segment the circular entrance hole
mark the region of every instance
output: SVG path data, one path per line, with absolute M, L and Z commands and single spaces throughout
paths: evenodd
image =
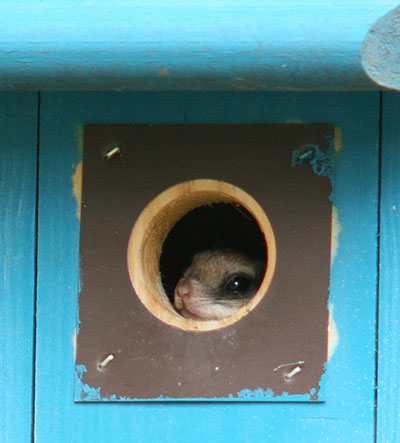
M 274 234 L 268 218 L 262 208 L 249 194 L 237 187 L 227 183 L 213 180 L 195 180 L 176 185 L 164 191 L 148 204 L 135 223 L 128 243 L 128 270 L 134 290 L 141 301 L 150 312 L 160 320 L 172 326 L 189 331 L 207 331 L 222 328 L 234 323 L 254 309 L 266 293 L 274 273 L 276 262 L 276 250 Z M 182 317 L 173 307 L 173 289 L 185 269 L 189 265 L 194 254 L 208 249 L 228 248 L 237 250 L 261 260 L 266 264 L 264 277 L 255 295 L 241 308 L 231 316 L 218 320 L 195 320 Z

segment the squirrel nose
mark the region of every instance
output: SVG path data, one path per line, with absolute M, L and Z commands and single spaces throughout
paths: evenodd
M 192 285 L 189 279 L 181 279 L 177 284 L 175 288 L 174 295 L 174 304 L 177 309 L 182 309 L 184 306 L 183 300 L 185 297 L 189 297 L 192 291 Z

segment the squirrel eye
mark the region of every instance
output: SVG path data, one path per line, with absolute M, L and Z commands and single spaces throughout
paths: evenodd
M 226 288 L 229 291 L 234 292 L 238 292 L 245 291 L 248 287 L 250 282 L 248 278 L 241 276 L 235 276 L 227 283 Z

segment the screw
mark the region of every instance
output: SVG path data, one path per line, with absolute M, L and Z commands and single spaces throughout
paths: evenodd
M 105 156 L 106 160 L 110 160 L 114 157 L 118 155 L 120 155 L 121 151 L 120 147 L 116 146 L 118 147 L 115 147 L 106 153 Z
M 98 365 L 99 369 L 102 369 L 110 363 L 115 357 L 113 354 L 110 354 Z

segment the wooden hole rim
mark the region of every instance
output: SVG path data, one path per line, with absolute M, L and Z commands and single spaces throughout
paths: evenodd
M 127 259 L 128 271 L 133 288 L 139 299 L 149 312 L 165 324 L 187 331 L 210 331 L 220 329 L 232 325 L 254 310 L 267 293 L 275 272 L 277 256 L 275 236 L 270 222 L 265 212 L 253 197 L 239 187 L 226 182 L 209 179 L 198 179 L 177 184 L 163 191 L 151 201 L 143 210 L 135 222 L 128 242 Z M 183 318 L 174 309 L 163 288 L 160 275 L 159 264 L 163 243 L 172 228 L 182 217 L 195 208 L 214 203 L 237 203 L 249 211 L 256 221 L 265 241 L 267 252 L 267 262 L 266 271 L 262 282 L 257 292 L 248 303 L 232 315 L 223 319 L 202 321 Z

